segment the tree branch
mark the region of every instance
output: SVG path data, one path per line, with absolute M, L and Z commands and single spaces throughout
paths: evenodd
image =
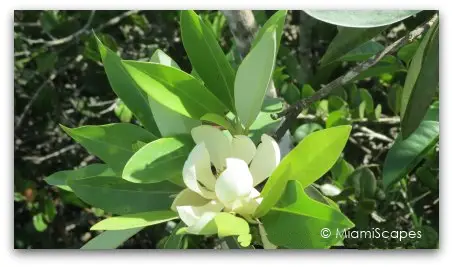
M 433 24 L 438 20 L 438 14 L 435 14 L 430 20 L 388 46 L 382 51 L 356 66 L 343 75 L 337 78 L 319 90 L 309 98 L 302 99 L 282 112 L 273 114 L 274 119 L 285 117 L 274 135 L 275 140 L 280 140 L 293 121 L 297 118 L 298 114 L 305 108 L 311 104 L 329 95 L 331 91 L 350 82 L 361 73 L 378 63 L 383 57 L 396 51 L 404 45 L 413 41 L 419 36 L 428 31 Z

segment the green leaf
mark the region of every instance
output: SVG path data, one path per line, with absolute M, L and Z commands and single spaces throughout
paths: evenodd
M 325 66 L 332 62 L 336 61 L 343 57 L 353 50 L 361 46 L 368 41 L 383 31 L 387 26 L 381 27 L 363 29 L 353 28 L 341 28 L 328 47 L 327 50 L 323 56 L 320 61 L 321 66 Z
M 300 91 L 294 84 L 290 83 L 285 83 L 281 89 L 280 93 L 288 104 L 291 105 L 296 103 L 301 98 Z
M 72 137 L 75 141 L 79 143 L 91 153 L 98 157 L 106 163 L 116 172 L 121 172 L 124 166 L 131 156 L 134 154 L 133 145 L 139 141 L 147 143 L 157 138 L 154 135 L 144 129 L 132 124 L 126 123 L 118 123 L 114 124 L 110 124 L 94 126 L 84 126 L 77 128 L 68 128 L 62 125 L 61 126 L 66 133 Z
M 324 129 L 322 128 L 324 127 L 319 124 L 315 123 L 307 123 L 303 124 L 296 129 L 293 135 L 294 140 L 297 144 L 298 143 L 304 139 L 306 137 L 313 132 L 320 130 Z
M 184 244 L 183 243 L 185 236 L 183 235 L 178 235 L 177 232 L 180 229 L 186 226 L 185 225 L 182 221 L 175 226 L 170 235 L 165 241 L 163 245 L 163 249 L 179 249 L 184 248 Z
M 350 120 L 348 119 L 349 115 L 349 113 L 348 109 L 340 109 L 330 113 L 326 121 L 326 128 L 329 128 L 338 126 L 343 125 L 347 125 L 351 124 Z
M 229 119 L 224 116 L 212 113 L 207 113 L 209 114 L 205 114 L 200 120 L 216 124 L 216 125 L 221 126 L 223 127 L 231 132 L 233 132 L 235 128 L 233 124 Z
M 416 52 L 418 47 L 419 47 L 420 43 L 418 40 L 416 40 L 406 45 L 399 49 L 397 53 L 397 57 L 406 63 L 406 65 L 410 65 L 409 64 Z
M 115 115 L 119 118 L 121 122 L 123 122 L 127 123 L 131 121 L 133 115 L 129 108 L 119 99 L 118 98 L 114 111 Z
M 363 61 L 368 59 L 372 56 L 376 54 L 384 49 L 384 46 L 377 42 L 371 40 L 355 48 L 337 60 L 342 61 Z
M 181 178 L 183 165 L 194 145 L 191 136 L 178 136 L 176 137 L 168 137 L 159 139 L 152 142 L 143 147 L 131 157 L 123 169 L 122 176 L 125 180 L 136 183 L 154 183 L 166 180 L 173 180 Z
M 69 180 L 68 184 L 79 198 L 91 205 L 102 209 L 107 212 L 118 214 L 126 214 L 160 210 L 169 210 L 173 201 L 173 196 L 181 191 L 181 187 L 166 181 L 158 183 L 148 184 L 140 184 L 128 182 L 120 177 L 115 177 L 106 176 L 102 177 L 95 177 L 78 180 Z
M 170 109 L 184 116 L 191 118 L 198 119 L 207 113 L 212 113 L 223 114 L 226 108 L 214 94 L 213 94 L 194 77 L 178 69 L 160 64 L 136 61 L 122 61 L 128 72 L 134 80 L 151 98 Z
M 283 109 L 283 102 L 281 99 L 273 98 L 265 98 L 261 110 L 258 115 L 256 119 L 250 127 L 249 132 L 249 137 L 255 142 L 259 142 L 261 139 L 261 135 L 265 133 L 269 133 L 273 132 L 280 123 L 281 119 L 275 120 L 271 117 L 271 114 L 279 112 Z
M 178 218 L 177 212 L 172 211 L 150 211 L 152 212 L 147 212 L 111 217 L 103 220 L 97 223 L 90 228 L 90 230 L 123 230 L 133 228 L 144 227 L 162 223 Z
M 47 73 L 47 72 L 55 69 L 55 64 L 57 63 L 58 59 L 58 54 L 55 52 L 47 52 L 49 53 L 44 53 L 37 56 L 35 60 L 36 60 L 37 69 L 39 73 L 43 74 Z
M 403 139 L 405 139 L 413 133 L 421 122 L 433 99 L 439 84 L 439 31 L 436 23 L 428 32 L 424 37 L 411 62 L 405 82 L 402 94 L 401 105 L 401 128 Z
M 180 114 L 170 109 L 164 105 L 155 100 L 149 96 L 149 100 L 152 112 L 153 112 L 154 118 L 159 129 L 159 130 L 163 137 L 175 135 L 180 134 L 190 133 L 191 129 L 197 126 L 201 125 L 201 122 Z M 158 63 L 180 69 L 176 62 L 167 55 L 159 49 L 152 55 L 150 62 Z
M 182 10 L 180 20 L 182 41 L 192 66 L 204 82 L 208 89 L 222 101 L 222 103 L 232 111 L 234 110 L 234 72 L 217 41 L 215 36 L 210 26 L 205 23 L 194 11 L 188 10 Z
M 143 124 L 145 128 L 152 132 L 154 135 L 159 136 L 156 125 L 153 119 L 153 115 L 146 96 L 132 79 L 121 62 L 121 58 L 114 52 L 102 44 L 102 42 L 96 37 L 95 37 L 97 41 L 99 50 L 110 85 L 115 93 L 125 104 L 132 112 L 139 121 Z
M 354 171 L 354 167 L 344 159 L 343 158 L 339 158 L 337 162 L 335 164 L 331 169 L 331 173 L 332 177 L 335 182 L 336 185 L 343 189 L 345 186 L 346 181 L 350 174 Z
M 34 215 L 32 219 L 33 224 L 37 232 L 42 232 L 46 230 L 48 225 L 47 224 L 44 219 L 44 215 L 43 213 L 39 213 L 35 215 Z
M 361 11 L 353 10 L 303 10 L 308 14 L 313 17 L 319 20 L 329 23 L 342 26 L 349 27 L 366 28 L 375 27 L 393 24 L 394 23 L 400 21 L 417 13 L 421 11 L 411 10 L 359 10 Z
M 369 168 L 365 167 L 358 167 L 347 179 L 348 185 L 352 186 L 355 190 L 356 197 L 361 199 L 368 198 L 374 198 L 376 190 L 376 179 L 373 173 Z
M 67 180 L 84 179 L 89 177 L 98 176 L 114 176 L 115 172 L 105 164 L 99 164 L 95 163 L 78 169 L 73 170 L 69 170 L 56 172 L 44 179 L 48 184 L 56 186 L 64 190 L 69 191 L 73 191 L 67 184 Z
M 235 100 L 235 106 L 238 115 L 243 125 L 247 129 L 253 124 L 259 113 L 264 100 L 265 95 L 272 77 L 276 55 L 276 37 L 275 28 L 272 28 L 265 33 L 258 44 L 252 49 L 239 66 L 234 84 Z
M 80 249 L 89 250 L 113 249 L 114 249 L 120 246 L 120 245 L 143 229 L 145 227 L 137 227 L 139 228 L 134 228 L 123 230 L 113 230 L 105 231 L 89 241 Z
M 179 65 L 169 56 L 166 53 L 159 49 L 157 49 L 153 54 L 151 57 L 150 61 L 156 63 L 180 69 Z
M 279 49 L 281 39 L 285 22 L 287 11 L 285 10 L 279 10 L 272 15 L 258 31 L 252 43 L 252 48 L 253 48 L 258 44 L 265 34 L 270 28 L 275 26 L 276 28 L 276 41 L 277 47 L 276 51 L 280 50 Z
M 267 233 L 269 241 L 278 246 L 294 249 L 327 248 L 335 244 L 343 238 L 337 234 L 337 229 L 341 232 L 355 226 L 349 219 L 336 208 L 326 204 L 313 200 L 305 193 L 304 188 L 298 181 L 290 181 L 287 185 L 283 195 L 276 207 L 272 208 L 268 214 L 261 218 L 264 227 Z M 324 228 L 331 232 L 330 236 L 323 238 L 322 232 Z
M 401 100 L 403 87 L 399 84 L 395 83 L 389 88 L 387 100 L 389 106 L 395 115 L 399 114 L 400 110 Z
M 435 101 L 430 107 L 425 115 L 424 120 L 433 121 L 439 121 L 439 101 Z
M 39 21 L 43 31 L 49 33 L 60 24 L 61 20 L 61 15 L 58 15 L 59 11 L 55 10 L 46 10 L 40 13 Z
M 387 188 L 394 183 L 405 177 L 423 158 L 426 153 L 436 144 L 439 138 L 439 123 L 434 121 L 423 121 L 419 126 L 407 139 L 403 140 L 400 133 L 393 145 L 390 149 L 386 157 L 383 168 L 383 179 L 384 187 Z
M 377 77 L 383 74 L 390 73 L 392 73 L 400 71 L 405 71 L 405 67 L 404 66 L 396 57 L 387 55 L 378 62 L 377 64 L 370 68 L 360 73 L 360 74 L 350 81 L 350 83 L 361 80 L 371 77 Z
M 328 108 L 329 112 L 331 112 L 342 109 L 345 110 L 346 110 L 348 105 L 346 101 L 344 101 L 342 97 L 335 95 L 331 95 L 328 99 Z
M 372 97 L 368 90 L 362 88 L 358 90 L 361 98 L 361 100 L 365 102 L 365 112 L 367 117 L 374 115 L 374 102 Z
M 270 209 L 279 199 L 283 191 L 288 180 L 297 180 L 305 188 L 314 182 L 326 173 L 336 162 L 347 142 L 351 130 L 351 126 L 339 126 L 317 131 L 304 138 L 293 150 L 285 156 L 271 175 L 261 193 L 263 200 L 255 213 L 255 217 L 260 217 L 266 214 Z
M 214 220 L 217 227 L 219 237 L 224 237 L 229 236 L 236 235 L 240 236 L 241 235 L 249 234 L 250 230 L 248 223 L 243 219 L 232 214 L 225 212 L 221 212 L 215 216 Z

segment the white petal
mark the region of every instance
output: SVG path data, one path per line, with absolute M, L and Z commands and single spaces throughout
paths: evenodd
M 206 198 L 215 198 L 215 194 L 199 184 L 199 181 L 208 188 L 214 189 L 215 185 L 215 178 L 212 173 L 210 165 L 209 156 L 204 143 L 199 143 L 201 144 L 196 145 L 189 155 L 184 165 L 183 170 L 183 180 L 185 184 L 188 188 Z
M 223 134 L 221 130 L 212 126 L 206 125 L 202 125 L 192 129 L 191 132 L 193 138 L 196 144 L 204 142 L 209 153 L 211 161 L 218 170 L 224 169 L 225 165 L 225 159 L 230 156 L 231 151 L 231 147 L 230 142 L 227 137 Z
M 280 152 L 279 147 L 276 141 L 271 137 L 265 134 L 261 135 L 261 142 L 258 147 L 256 153 L 252 162 L 250 166 L 250 171 L 253 177 L 253 184 L 254 186 L 260 183 L 270 176 L 280 162 Z
M 181 220 L 189 227 L 195 225 L 200 218 L 201 218 L 203 214 L 208 213 L 214 212 L 215 213 L 220 212 L 224 207 L 222 204 L 217 201 L 213 200 L 208 203 L 202 206 L 177 206 L 176 209 Z
M 231 205 L 228 206 L 230 206 L 230 210 L 238 213 L 244 215 L 250 215 L 254 213 L 264 198 L 258 196 L 260 196 L 259 190 L 258 192 L 254 187 L 248 197 L 242 199 L 241 201 L 237 201 Z
M 196 222 L 187 228 L 187 232 L 192 234 L 207 235 L 216 234 L 217 232 L 217 227 L 215 223 L 214 219 L 218 212 L 205 212 Z
M 249 164 L 254 156 L 256 151 L 256 147 L 252 140 L 247 136 L 243 135 L 235 135 L 233 138 L 231 145 L 231 157 L 238 158 L 243 160 L 248 164 Z
M 187 189 L 182 190 L 175 198 L 172 204 L 171 208 L 173 211 L 177 211 L 176 207 L 179 206 L 201 206 L 205 205 L 210 202 L 210 199 L 203 198 L 203 197 L 189 189 L 185 188 Z
M 222 203 L 231 203 L 236 200 L 249 195 L 253 188 L 253 179 L 251 174 L 246 163 L 242 160 L 234 158 L 226 158 L 227 168 L 221 174 L 218 178 L 215 188 L 215 191 L 218 198 Z

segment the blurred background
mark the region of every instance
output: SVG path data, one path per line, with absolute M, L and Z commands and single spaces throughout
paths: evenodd
M 179 11 L 14 11 L 14 18 L 14 222 L 14 248 L 79 248 L 98 233 L 88 231 L 91 226 L 102 218 L 103 211 L 86 205 L 72 193 L 49 186 L 42 179 L 57 171 L 78 168 L 98 161 L 62 131 L 59 124 L 71 127 L 134 120 L 130 111 L 118 101 L 108 82 L 102 66 L 92 32 L 96 32 L 104 44 L 120 54 L 122 58 L 148 61 L 155 50 L 159 48 L 172 57 L 189 74 L 192 69 L 180 39 Z M 343 157 L 353 169 L 366 165 L 377 179 L 376 201 L 365 216 L 357 216 L 357 204 L 346 203 L 341 207 L 345 213 L 370 228 L 390 226 L 395 229 L 411 229 L 424 226 L 426 234 L 421 242 L 390 240 L 357 240 L 344 243 L 345 248 L 431 248 L 438 245 L 438 180 L 429 179 L 425 182 L 408 182 L 403 191 L 385 195 L 380 182 L 383 160 L 399 129 L 398 107 L 395 100 L 404 83 L 407 67 L 407 60 L 414 52 L 417 46 L 413 45 L 373 69 L 354 83 L 356 87 L 367 89 L 371 98 L 373 119 L 357 121 L 358 127 L 364 127 L 370 131 L 354 136 L 347 146 Z M 278 94 L 291 104 L 327 83 L 342 74 L 361 58 L 345 60 L 320 68 L 318 62 L 337 33 L 337 27 L 311 18 L 302 11 L 296 10 L 288 13 L 274 75 L 274 83 Z M 241 43 L 234 39 L 232 31 L 235 22 L 218 11 L 197 11 L 211 26 L 221 46 L 234 67 L 241 61 Z M 290 128 L 294 145 L 311 131 L 325 127 L 325 117 L 329 115 L 329 110 L 321 105 L 309 111 Z M 390 26 L 373 41 L 381 47 L 390 44 L 431 17 L 434 11 L 423 11 L 415 16 Z M 166 224 L 149 227 L 126 242 L 121 248 L 157 248 L 169 233 Z M 192 236 L 185 241 L 188 248 L 203 248 L 215 246 L 215 239 Z M 429 172 L 429 176 L 438 177 L 438 148 L 421 163 Z M 262 25 L 275 11 L 253 11 L 255 27 Z M 339 104 L 328 102 L 331 112 Z M 328 181 L 332 173 L 321 179 Z M 246 33 L 249 29 L 235 28 Z M 335 94 L 341 96 L 347 89 Z M 408 207 L 407 196 L 412 200 Z M 423 217 L 423 223 L 417 223 Z

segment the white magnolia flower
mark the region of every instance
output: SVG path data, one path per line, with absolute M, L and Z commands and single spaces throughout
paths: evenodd
M 219 129 L 212 126 L 202 125 L 192 129 L 191 133 L 196 145 L 189 155 L 183 167 L 183 181 L 187 187 L 177 195 L 172 205 L 172 209 L 177 211 L 182 221 L 188 226 L 187 231 L 194 234 L 198 234 L 203 230 L 203 234 L 215 234 L 206 232 L 205 226 L 221 211 L 234 212 L 245 216 L 253 214 L 262 200 L 259 193 L 254 187 L 269 177 L 280 161 L 280 152 L 278 144 L 270 136 L 263 134 L 261 138 L 261 143 L 256 147 L 252 140 L 244 135 L 227 136 Z

